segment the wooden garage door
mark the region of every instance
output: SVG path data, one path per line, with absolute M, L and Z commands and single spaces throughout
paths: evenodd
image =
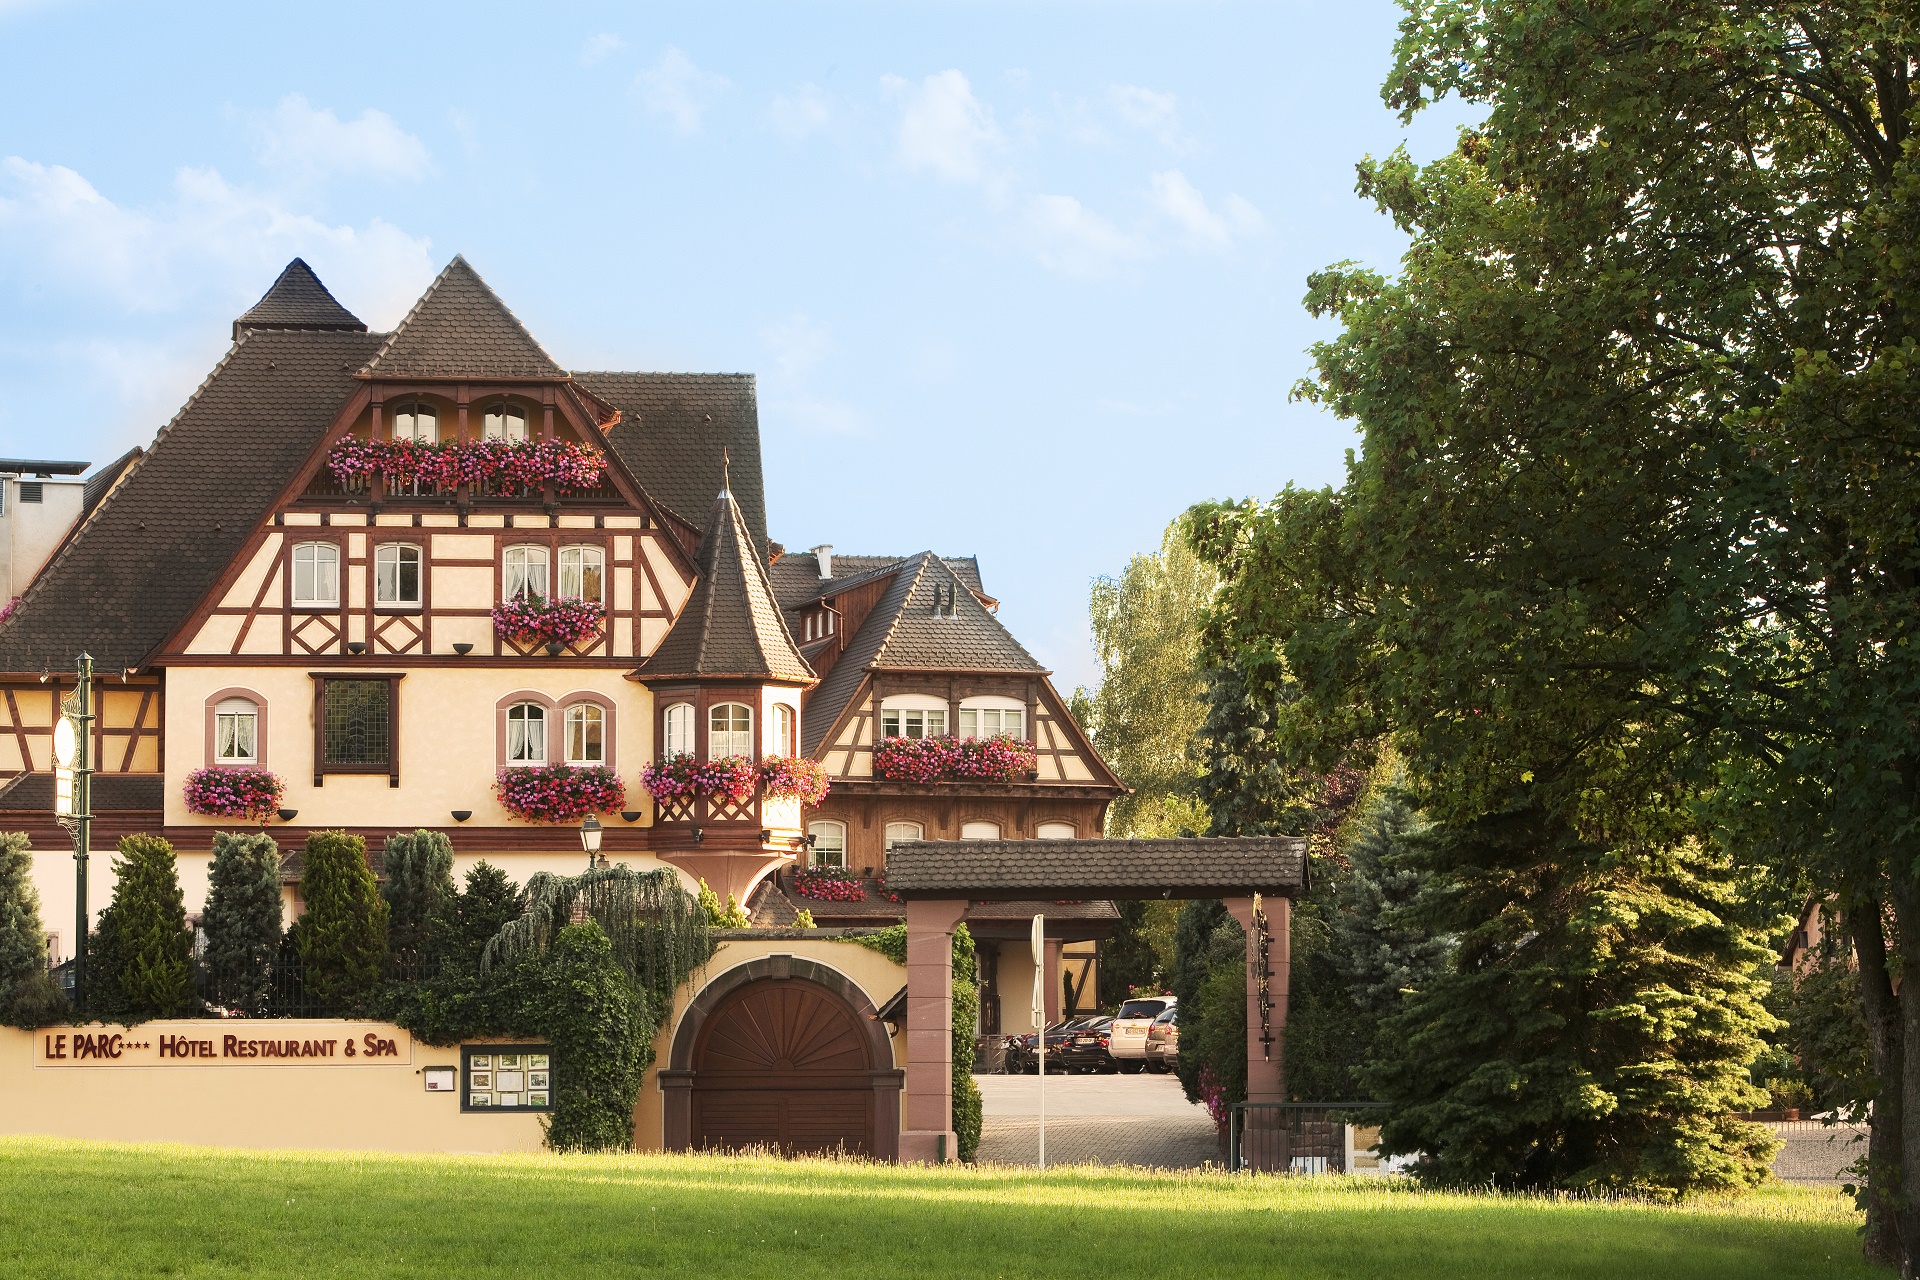
M 695 1147 L 719 1148 L 770 1147 L 789 1153 L 835 1151 L 868 1155 L 874 1147 L 875 1120 L 867 1041 L 854 1012 L 840 997 L 809 981 L 771 979 L 749 983 L 731 994 L 708 1018 L 695 1049 L 691 1131 Z

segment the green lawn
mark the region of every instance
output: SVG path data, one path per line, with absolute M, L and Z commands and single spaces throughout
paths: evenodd
M 283 1274 L 550 1278 L 642 1272 L 707 1277 L 866 1277 L 907 1280 L 952 1276 L 1408 1277 L 1768 1277 L 1883 1275 L 1859 1263 L 1855 1217 L 1834 1192 L 1785 1187 L 1684 1208 L 1420 1192 L 1365 1179 L 1273 1179 L 1074 1168 L 1039 1174 L 1003 1169 L 932 1171 L 821 1161 L 699 1157 L 439 1157 L 290 1152 L 265 1153 L 0 1138 L 0 1274 L 28 1277 Z

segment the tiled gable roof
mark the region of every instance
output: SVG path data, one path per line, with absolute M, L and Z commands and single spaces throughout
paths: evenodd
M 1308 884 L 1307 839 L 1299 837 L 1195 837 L 1170 839 L 996 840 L 913 842 L 898 844 L 887 854 L 888 889 L 907 897 L 1023 895 L 1041 898 L 1099 897 L 1219 896 L 1304 890 Z
M 768 585 L 766 572 L 731 493 L 723 487 L 716 499 L 698 554 L 698 580 L 683 610 L 658 648 L 638 669 L 642 680 L 736 676 L 754 679 L 812 683 L 816 677 L 795 646 Z
M 362 371 L 382 378 L 438 378 L 565 379 L 568 375 L 545 352 L 516 317 L 463 257 L 455 256 Z
M 138 665 L 148 659 L 229 568 L 272 502 L 321 441 L 328 426 L 358 388 L 353 373 L 381 342 L 380 336 L 348 331 L 249 330 L 171 422 L 83 522 L 34 582 L 0 632 L 0 671 L 69 670 L 78 652 L 88 651 L 103 671 Z
M 841 591 L 903 563 L 906 558 L 895 556 L 831 555 L 833 578 L 819 578 L 817 556 L 805 551 L 788 553 L 770 566 L 770 576 L 776 596 L 784 607 L 789 608 Z M 977 557 L 940 557 L 970 590 L 984 595 Z
M 723 485 L 723 449 L 732 455 L 730 489 L 755 545 L 765 555 L 766 521 L 755 383 L 753 375 L 579 371 L 572 374 L 576 384 L 622 411 L 622 419 L 607 431 L 608 441 L 648 494 L 689 525 L 701 527 L 713 496 Z
M 246 329 L 334 330 L 366 332 L 367 326 L 337 301 L 302 258 L 295 257 L 260 300 L 233 323 L 233 338 L 237 341 Z

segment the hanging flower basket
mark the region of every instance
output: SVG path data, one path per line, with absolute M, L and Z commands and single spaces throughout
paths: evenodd
M 598 632 L 605 619 L 605 608 L 600 602 L 588 600 L 567 600 L 547 601 L 534 593 L 496 604 L 492 611 L 493 625 L 498 636 L 525 644 L 558 644 L 572 646 L 582 639 Z
M 184 781 L 184 799 L 188 811 L 198 815 L 228 818 L 245 818 L 264 823 L 274 816 L 284 795 L 285 783 L 278 775 L 258 766 L 213 766 L 192 770 Z
M 804 805 L 817 806 L 828 793 L 830 786 L 825 768 L 820 762 L 806 757 L 794 756 L 770 756 L 763 759 L 759 771 L 765 797 L 772 799 L 798 798 Z
M 606 766 L 535 765 L 504 768 L 497 774 L 495 791 L 502 805 L 516 817 L 533 822 L 566 823 L 579 822 L 589 814 L 619 812 L 625 804 L 625 786 L 615 771 Z
M 661 802 L 695 796 L 725 797 L 737 803 L 751 799 L 759 782 L 759 772 L 750 758 L 738 755 L 712 760 L 699 760 L 687 753 L 644 767 L 641 776 L 642 785 L 655 800 Z
M 793 888 L 799 896 L 816 900 L 834 902 L 860 902 L 866 900 L 866 891 L 860 879 L 849 871 L 838 868 L 815 868 L 796 872 Z
M 938 737 L 915 739 L 897 737 L 883 739 L 873 750 L 874 775 L 888 780 L 927 783 L 956 779 L 1011 782 L 1025 779 L 1037 766 L 1037 753 L 1033 743 L 997 735 L 989 738 Z
M 417 483 L 437 489 L 451 489 L 461 484 L 490 484 L 495 492 L 505 495 L 539 490 L 550 484 L 564 494 L 599 487 L 606 471 L 604 457 L 588 445 L 558 440 L 509 441 L 500 439 L 434 443 L 400 440 L 380 440 L 349 436 L 337 442 L 328 455 L 328 468 L 343 485 L 378 475 L 398 484 Z

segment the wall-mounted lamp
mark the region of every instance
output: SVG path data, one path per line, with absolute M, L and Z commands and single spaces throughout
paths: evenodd
M 290 808 L 281 808 L 277 810 L 277 815 L 280 820 L 284 822 L 292 822 L 297 816 L 298 810 Z
M 704 839 L 704 830 L 697 826 L 692 828 L 691 833 L 692 841 L 696 844 L 700 844 Z
M 347 647 L 350 653 L 356 655 L 363 654 L 367 647 L 366 641 L 349 641 Z
M 466 656 L 473 650 L 474 646 L 471 642 L 457 642 L 452 645 L 453 650 L 460 656 Z
M 472 815 L 472 811 L 468 810 L 456 810 L 450 811 L 450 815 L 456 823 L 463 823 L 469 819 Z
M 760 843 L 766 844 L 771 842 L 772 833 L 771 829 L 762 829 L 760 832 Z
M 641 811 L 630 811 L 622 811 L 620 815 L 623 820 L 629 823 L 636 822 L 642 815 Z

